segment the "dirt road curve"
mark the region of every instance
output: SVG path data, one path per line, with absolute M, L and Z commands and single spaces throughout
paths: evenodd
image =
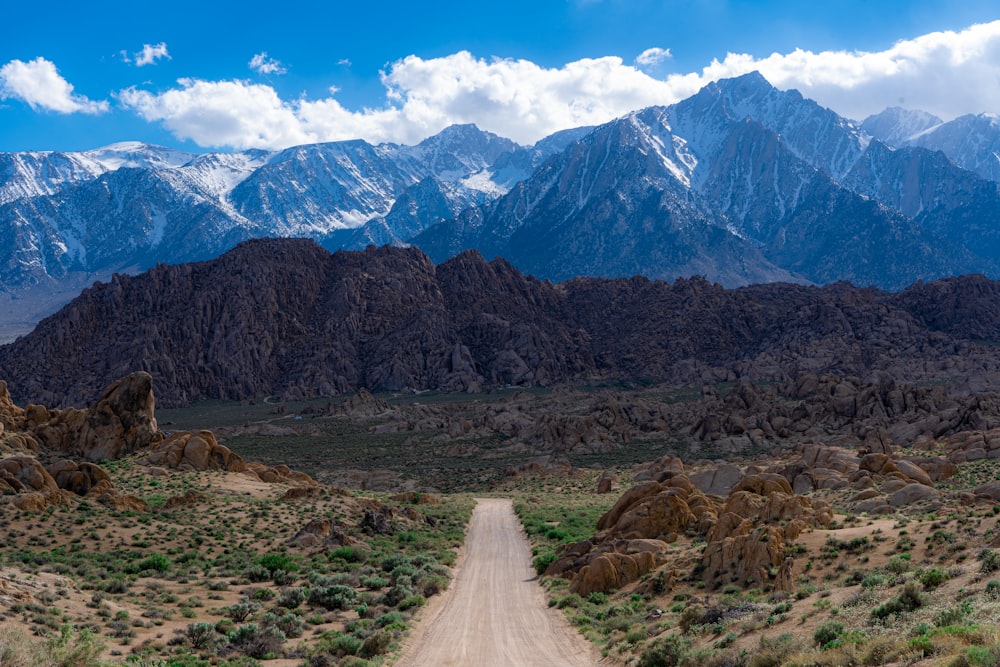
M 456 578 L 437 606 L 428 610 L 397 667 L 592 667 L 598 665 L 596 651 L 566 621 L 561 612 L 548 608 L 544 592 L 536 581 L 530 562 L 530 549 L 508 499 L 480 499 L 474 512 L 466 541 L 464 558 L 459 566 Z

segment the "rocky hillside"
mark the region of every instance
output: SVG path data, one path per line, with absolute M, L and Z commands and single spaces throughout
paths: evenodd
M 502 260 L 487 261 L 470 251 L 436 267 L 417 249 L 384 248 L 331 254 L 310 240 L 252 240 L 213 261 L 155 268 L 138 276 L 117 276 L 109 283 L 95 285 L 28 335 L 0 349 L 0 371 L 17 399 L 57 406 L 85 404 L 112 380 L 142 369 L 156 377 L 160 403 L 173 406 L 208 397 L 236 399 L 275 394 L 288 398 L 346 393 L 364 387 L 374 390 L 438 389 L 448 391 L 477 391 L 500 385 L 544 385 L 580 379 L 701 384 L 742 378 L 785 381 L 807 372 L 869 377 L 875 371 L 887 371 L 899 382 L 958 376 L 980 388 L 994 385 L 999 365 L 994 341 L 1000 338 L 999 284 L 976 275 L 915 285 L 897 294 L 840 283 L 820 288 L 777 283 L 730 290 L 698 278 L 667 283 L 644 279 L 578 279 L 555 285 L 525 276 Z

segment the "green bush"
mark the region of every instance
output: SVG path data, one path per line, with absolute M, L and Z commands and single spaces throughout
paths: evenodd
M 642 652 L 638 663 L 639 667 L 680 667 L 688 653 L 690 649 L 690 641 L 678 635 L 670 634 L 654 641 Z
M 880 620 L 884 620 L 890 616 L 913 611 L 923 605 L 923 598 L 918 589 L 915 582 L 911 581 L 906 584 L 903 590 L 900 594 L 872 610 L 872 616 Z
M 839 638 L 844 633 L 844 627 L 843 623 L 835 622 L 827 622 L 815 630 L 813 638 L 815 643 L 820 647 L 824 647 Z
M 250 623 L 239 627 L 228 635 L 227 640 L 231 649 L 253 658 L 260 659 L 276 655 L 281 649 L 286 639 L 282 632 L 275 627 L 266 627 L 262 628 L 254 623 Z
M 185 632 L 185 636 L 193 649 L 201 651 L 208 648 L 214 642 L 216 635 L 214 624 L 205 622 L 189 623 Z
M 328 556 L 329 560 L 342 560 L 349 563 L 362 562 L 365 560 L 365 553 L 361 548 L 350 546 L 342 546 L 330 552 Z
M 949 579 L 948 575 L 945 571 L 938 567 L 932 567 L 921 572 L 919 579 L 925 590 L 931 590 L 937 587 Z
M 352 587 L 341 585 L 332 585 L 314 588 L 309 591 L 308 598 L 309 603 L 315 606 L 320 606 L 329 610 L 343 610 L 352 607 L 358 600 L 357 592 Z
M 266 568 L 272 573 L 277 570 L 283 570 L 287 572 L 291 572 L 297 570 L 298 566 L 294 563 L 290 557 L 284 554 L 269 554 L 258 558 L 256 563 Z
M 557 555 L 552 551 L 547 551 L 541 554 L 540 554 L 533 559 L 533 566 L 537 574 L 540 575 L 544 574 L 549 565 L 557 559 Z
M 136 566 L 136 572 L 150 571 L 163 572 L 170 568 L 172 563 L 167 557 L 162 554 L 155 554 L 139 562 Z
M 363 658 L 371 658 L 385 653 L 389 650 L 392 640 L 392 635 L 390 631 L 384 628 L 375 632 L 364 640 L 357 654 Z

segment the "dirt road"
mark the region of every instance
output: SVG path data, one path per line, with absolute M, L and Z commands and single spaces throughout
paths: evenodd
M 598 664 L 597 651 L 569 625 L 560 611 L 548 608 L 544 592 L 538 584 L 530 562 L 530 549 L 508 499 L 480 499 L 474 512 L 466 541 L 464 556 L 451 587 L 434 607 L 428 609 L 396 667 L 592 667 Z

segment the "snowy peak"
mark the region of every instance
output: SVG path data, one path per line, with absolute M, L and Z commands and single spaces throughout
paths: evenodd
M 413 158 L 422 162 L 427 171 L 434 174 L 438 179 L 446 181 L 457 181 L 488 168 L 496 162 L 502 154 L 512 153 L 521 147 L 514 142 L 482 130 L 472 124 L 453 125 L 426 139 L 407 151 Z
M 934 115 L 920 110 L 911 110 L 898 107 L 890 107 L 879 113 L 868 117 L 861 123 L 861 129 L 890 146 L 898 147 L 904 145 L 910 138 L 942 123 L 941 119 Z
M 84 152 L 84 155 L 103 165 L 106 171 L 112 171 L 122 168 L 166 169 L 181 167 L 196 157 L 197 154 L 185 152 L 154 145 L 137 142 L 120 142 L 101 148 Z
M 675 131 L 687 138 L 696 153 L 716 151 L 728 135 L 728 126 L 749 118 L 782 137 L 783 142 L 792 153 L 838 180 L 848 173 L 863 152 L 870 138 L 851 122 L 793 90 L 781 91 L 774 87 L 757 71 L 742 76 L 711 83 L 694 96 L 672 106 L 669 115 Z
M 17 199 L 53 195 L 68 187 L 94 179 L 106 171 L 106 167 L 84 154 L 55 152 L 22 152 L 20 153 L 0 153 L 0 205 Z

